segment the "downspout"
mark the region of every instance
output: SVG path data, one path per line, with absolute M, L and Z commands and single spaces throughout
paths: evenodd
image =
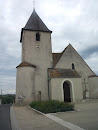
M 33 94 L 32 92 L 33 96 L 33 100 L 35 101 L 35 76 L 33 76 L 32 80 L 33 78 L 33 89 L 32 87 L 33 90 Z M 33 68 L 35 68 L 34 71 L 34 75 L 36 75 L 36 67 Z
M 48 97 L 50 101 L 50 91 L 49 86 L 49 82 L 51 79 L 51 77 L 49 77 L 49 67 L 47 70 L 48 82 Z

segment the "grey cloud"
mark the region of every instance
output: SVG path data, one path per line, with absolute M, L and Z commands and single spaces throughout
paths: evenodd
M 86 59 L 90 58 L 93 54 L 97 54 L 98 56 L 98 45 L 94 45 L 90 47 L 89 47 L 84 50 L 83 49 L 80 53 L 84 59 Z
M 92 58 L 95 53 L 98 54 L 97 52 L 98 46 L 98 35 L 97 37 L 98 31 L 98 14 L 97 16 L 98 8 L 98 0 L 65 0 L 67 1 L 63 0 L 62 1 L 58 0 L 37 0 L 36 3 L 36 7 L 35 7 L 37 12 L 44 22 L 48 27 L 50 29 L 53 31 L 52 36 L 52 44 L 53 52 L 60 52 L 70 43 L 73 45 L 87 62 L 94 71 L 98 74 L 98 69 L 97 65 L 98 61 L 97 57 L 94 58 L 94 61 Z M 0 89 L 2 86 L 6 89 L 10 91 L 7 92 L 11 92 L 16 89 L 15 88 L 15 79 L 16 71 L 15 67 L 21 62 L 21 45 L 19 42 L 21 29 L 26 23 L 33 10 L 33 1 L 29 0 L 27 1 L 21 0 L 15 0 L 13 1 L 9 0 L 5 0 L 5 2 L 1 1 L 0 4 L 0 16 L 0 80 L 3 84 L 0 84 Z M 92 62 L 96 63 L 92 65 Z
M 1 82 L 0 83 L 0 90 L 4 91 L 3 92 L 3 94 L 9 93 L 13 92 L 11 93 L 15 93 L 15 87 L 16 77 L 14 76 L 4 75 L 0 75 L 0 81 L 3 81 Z

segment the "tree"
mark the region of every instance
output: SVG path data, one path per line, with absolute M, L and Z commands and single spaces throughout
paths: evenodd
M 11 95 L 7 94 L 9 95 L 2 95 L 1 100 L 2 98 L 2 104 L 9 104 L 14 102 L 15 100 L 15 95 Z

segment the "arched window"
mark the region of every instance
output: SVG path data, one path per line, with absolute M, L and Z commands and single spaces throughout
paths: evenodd
M 38 33 L 36 33 L 36 41 L 40 41 L 40 34 Z
M 72 65 L 72 69 L 75 69 L 75 66 L 73 62 Z

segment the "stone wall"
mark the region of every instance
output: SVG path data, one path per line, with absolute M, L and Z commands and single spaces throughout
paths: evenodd
M 51 99 L 55 100 L 64 101 L 63 86 L 63 84 L 65 81 L 69 83 L 70 85 L 71 99 L 72 102 L 77 102 L 83 99 L 82 89 L 81 82 L 81 78 L 67 78 L 69 79 L 65 78 L 66 79 L 62 78 L 52 78 L 50 81 L 50 95 Z
M 69 44 L 67 48 L 65 50 L 59 61 L 56 66 L 56 68 L 73 69 L 72 68 L 72 64 L 74 64 L 75 68 L 75 69 L 79 74 L 81 77 L 82 83 L 81 81 L 82 85 L 83 91 L 85 91 L 85 88 L 84 79 L 86 84 L 86 88 L 88 91 L 87 98 L 89 98 L 89 88 L 88 81 L 89 83 L 88 78 L 88 77 L 92 75 L 96 75 L 95 74 L 86 63 L 82 58 L 76 51 L 72 46 L 72 45 Z
M 23 98 L 22 101 L 29 104 L 31 102 L 34 100 L 34 90 L 35 90 L 34 86 L 34 82 L 35 68 L 31 67 L 19 67 L 17 68 L 17 72 L 16 87 L 16 103 L 20 102 L 21 99 L 18 99 L 22 97 Z
M 48 97 L 48 78 L 47 69 L 52 67 L 52 61 L 53 63 L 52 57 L 51 40 L 51 33 L 49 32 L 39 32 L 40 34 L 40 41 L 36 41 L 36 35 L 37 31 L 29 31 L 25 30 L 23 31 L 22 42 L 22 62 L 26 62 L 32 64 L 36 66 L 35 73 L 34 75 L 30 73 L 29 78 L 33 79 L 34 77 L 34 86 L 35 100 L 46 100 L 50 99 Z M 23 76 L 22 80 L 18 81 L 19 80 L 19 76 L 17 76 L 17 82 L 21 82 L 24 81 L 25 77 Z M 28 82 L 28 84 L 32 86 L 33 85 Z M 31 90 L 31 88 L 29 92 L 29 87 L 28 90 L 28 94 Z M 22 86 L 20 85 L 19 85 L 20 87 Z M 20 73 L 19 71 L 18 73 Z M 18 84 L 17 85 L 18 87 Z M 22 88 L 23 90 L 23 87 Z M 29 94 L 28 95 L 29 97 Z
M 89 80 L 89 92 L 90 98 L 98 98 L 98 77 L 90 77 Z

